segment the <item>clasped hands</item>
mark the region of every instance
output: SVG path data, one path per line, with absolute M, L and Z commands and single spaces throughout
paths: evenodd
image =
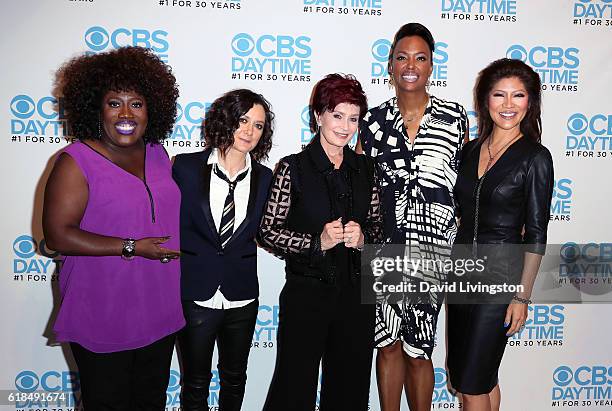
M 353 221 L 349 221 L 347 224 L 343 225 L 340 218 L 324 225 L 320 238 L 321 242 L 321 250 L 325 251 L 334 247 L 339 243 L 343 243 L 348 248 L 353 248 L 355 249 L 363 247 L 364 243 L 364 236 L 359 224 Z

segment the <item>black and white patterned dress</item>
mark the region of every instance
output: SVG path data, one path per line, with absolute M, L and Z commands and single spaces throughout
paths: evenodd
M 421 121 L 414 143 L 410 143 L 397 102 L 395 97 L 375 108 L 369 110 L 360 126 L 360 137 L 363 150 L 368 155 L 376 159 L 378 168 L 385 228 L 385 238 L 388 243 L 406 245 L 406 254 L 410 259 L 435 261 L 448 258 L 457 230 L 453 189 L 456 180 L 460 153 L 468 125 L 466 111 L 460 104 L 443 100 L 430 96 L 429 102 Z M 442 296 L 432 292 L 425 301 L 406 297 L 396 304 L 384 302 L 377 306 L 376 347 L 386 347 L 401 338 L 405 353 L 415 358 L 430 359 L 433 351 L 438 312 L 442 302 Z M 445 278 L 445 273 L 434 264 L 424 269 L 418 269 L 418 280 L 438 284 Z

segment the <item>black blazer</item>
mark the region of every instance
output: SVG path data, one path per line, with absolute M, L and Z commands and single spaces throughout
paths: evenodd
M 246 216 L 240 225 L 236 227 L 233 236 L 223 249 L 210 209 L 210 180 L 212 168 L 207 162 L 212 149 L 207 149 L 202 152 L 180 154 L 176 156 L 173 167 L 173 176 L 181 191 L 180 229 L 181 251 L 181 291 L 183 299 L 201 301 L 210 299 L 219 287 L 224 296 L 229 300 L 243 300 L 256 298 L 259 294 L 257 274 L 257 249 L 255 238 L 263 212 L 272 177 L 272 170 L 252 160 L 250 178 L 250 191 Z

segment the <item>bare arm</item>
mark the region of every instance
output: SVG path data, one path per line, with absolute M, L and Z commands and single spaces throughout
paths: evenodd
M 95 234 L 81 229 L 80 224 L 87 206 L 89 195 L 87 182 L 75 160 L 66 154 L 61 154 L 54 166 L 46 186 L 43 210 L 43 230 L 48 247 L 64 255 L 121 256 L 123 245 L 123 239 Z M 179 253 L 159 246 L 168 239 L 165 236 L 139 239 L 136 243 L 136 255 L 152 259 L 158 259 L 164 256 L 177 257 Z

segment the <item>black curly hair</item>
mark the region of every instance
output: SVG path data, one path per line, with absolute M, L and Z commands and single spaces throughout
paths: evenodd
M 271 110 L 271 105 L 262 95 L 247 89 L 236 89 L 228 92 L 215 100 L 208 109 L 202 129 L 202 137 L 205 141 L 207 147 L 217 148 L 223 152 L 225 152 L 233 145 L 234 133 L 239 127 L 239 118 L 249 111 L 254 105 L 259 104 L 264 108 L 265 114 L 265 123 L 261 138 L 255 148 L 251 151 L 251 155 L 255 161 L 260 162 L 267 159 L 272 146 L 272 139 L 274 114 Z
M 86 54 L 71 59 L 60 68 L 56 75 L 56 87 L 63 100 L 69 126 L 73 135 L 81 140 L 100 138 L 99 132 L 100 116 L 103 98 L 108 91 L 133 91 L 143 96 L 147 106 L 148 122 L 143 139 L 146 143 L 160 143 L 168 137 L 172 130 L 177 114 L 176 104 L 179 93 L 175 78 L 169 66 L 161 61 L 150 49 L 129 46 L 97 54 Z

